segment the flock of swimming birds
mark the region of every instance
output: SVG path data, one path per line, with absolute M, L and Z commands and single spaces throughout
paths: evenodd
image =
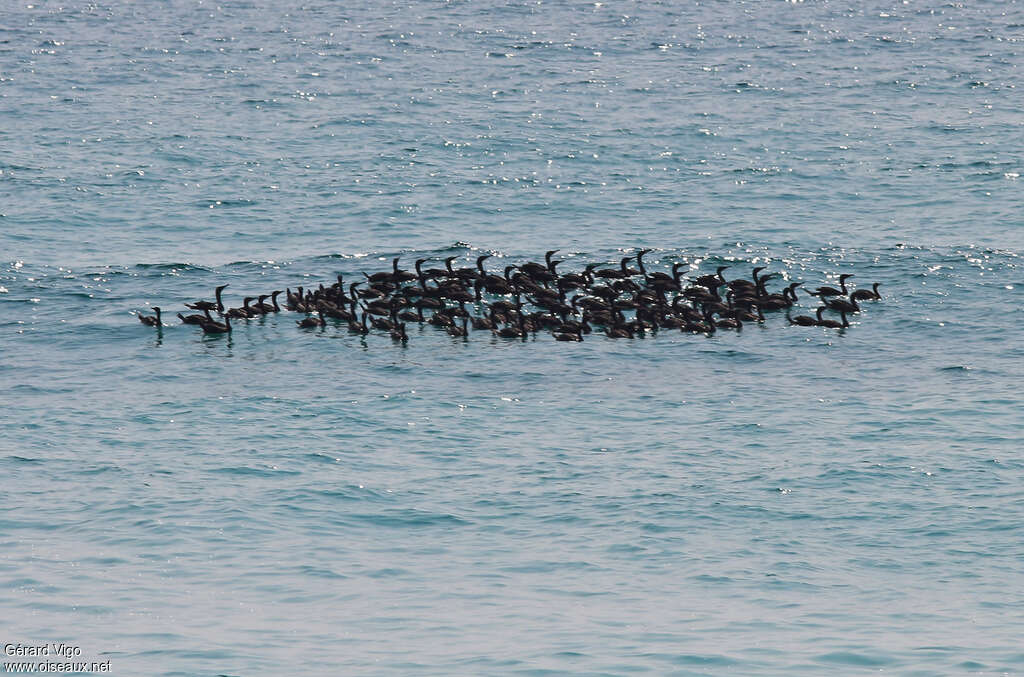
M 847 315 L 860 312 L 860 302 L 882 299 L 876 282 L 868 289 L 848 290 L 849 273 L 838 276 L 840 288 L 820 286 L 815 289 L 800 289 L 804 283 L 794 282 L 777 292 L 768 291 L 767 283 L 781 273 L 762 274 L 766 267 L 755 267 L 749 278 L 726 279 L 723 274 L 730 266 L 719 266 L 716 272 L 685 280 L 680 269 L 689 264 L 674 263 L 670 272 L 650 272 L 642 259 L 649 249 L 623 258 L 618 267 L 600 268 L 601 264 L 588 264 L 582 272 L 559 273 L 556 249 L 545 253 L 544 261 L 505 266 L 502 275 L 484 268 L 489 255 L 478 256 L 475 267 L 454 268 L 455 255 L 444 259 L 445 268 L 423 268 L 429 259 L 417 259 L 414 272 L 399 268 L 400 257 L 393 258 L 392 270 L 363 275 L 363 279 L 347 283 L 340 273 L 335 283 L 313 289 L 280 290 L 244 298 L 242 307 L 226 308 L 221 295 L 228 284 L 215 287 L 215 301 L 200 300 L 185 306 L 196 313 L 178 316 L 182 323 L 196 325 L 206 334 L 226 334 L 232 331 L 231 320 L 246 320 L 286 310 L 306 315 L 295 323 L 301 329 L 323 328 L 330 323 L 346 323 L 350 332 L 363 335 L 376 331 L 389 334 L 394 341 L 408 342 L 407 323 L 431 324 L 455 337 L 469 337 L 472 331 L 483 331 L 503 338 L 520 339 L 544 331 L 560 341 L 581 341 L 596 330 L 611 338 L 632 338 L 669 330 L 711 335 L 718 330 L 740 330 L 745 322 L 764 322 L 767 312 L 783 311 L 790 325 L 813 327 L 842 328 L 850 326 Z M 816 315 L 790 315 L 798 300 L 798 289 L 817 301 Z M 137 315 L 144 325 L 163 327 L 161 309 L 153 306 L 154 316 Z M 838 314 L 840 320 L 822 316 L 826 312 Z M 280 294 L 286 294 L 283 308 L 277 300 Z

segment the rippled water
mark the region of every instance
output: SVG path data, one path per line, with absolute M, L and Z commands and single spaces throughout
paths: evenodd
M 68 642 L 121 675 L 378 674 L 1015 674 L 1024 671 L 1022 397 L 1022 126 L 1019 73 L 1024 12 L 1018 3 L 572 3 L 416 2 L 394 4 L 195 2 L 27 3 L 5 7 L 0 36 L 0 341 L 1 404 L 0 642 Z M 881 281 L 883 295 L 842 331 L 787 326 L 782 316 L 709 338 L 665 332 L 647 340 L 503 341 L 478 332 L 465 341 L 424 326 L 398 347 L 386 336 L 298 330 L 290 312 L 240 324 L 231 337 L 208 337 L 173 322 L 173 313 L 225 282 L 229 298 L 385 269 L 391 258 L 458 256 L 460 266 L 487 252 L 494 270 L 559 247 L 567 270 L 632 254 L 641 246 L 659 271 L 685 260 L 694 274 L 730 264 L 738 276 L 758 264 L 814 287 L 851 271 L 860 287 Z M 133 314 L 157 304 L 168 311 L 161 331 L 140 325 Z

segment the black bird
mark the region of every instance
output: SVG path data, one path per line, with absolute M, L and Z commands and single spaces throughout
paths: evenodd
M 222 291 L 230 285 L 226 284 L 215 288 L 215 292 L 217 311 L 219 313 L 224 313 L 224 306 L 222 300 Z
M 878 290 L 880 283 L 875 282 L 872 286 L 874 291 L 870 291 L 866 289 L 860 289 L 853 292 L 850 296 L 851 301 L 856 302 L 866 300 L 880 300 L 881 296 Z
M 326 322 L 324 318 L 324 314 L 322 310 L 318 310 L 318 318 L 311 317 L 307 317 L 301 320 L 295 321 L 299 328 L 309 328 L 322 327 L 326 326 Z
M 532 277 L 536 276 L 538 274 L 553 272 L 553 267 L 551 257 L 560 250 L 550 250 L 545 253 L 545 264 L 530 262 L 524 264 L 519 267 L 523 272 Z
M 842 322 L 831 320 L 822 319 L 822 312 L 826 309 L 825 306 L 821 306 L 816 311 L 817 320 L 815 325 L 830 328 L 845 328 L 850 326 L 844 311 L 840 311 L 842 320 Z
M 700 276 L 694 280 L 695 284 L 712 289 L 727 283 L 722 273 L 725 270 L 729 268 L 729 266 L 719 266 L 715 274 L 709 274 Z
M 404 322 L 400 322 L 390 331 L 391 338 L 395 341 L 408 342 L 408 336 L 406 332 L 406 325 Z
M 517 326 L 514 327 L 510 325 L 505 326 L 499 329 L 492 329 L 493 333 L 503 338 L 516 338 L 525 337 L 527 334 L 525 320 L 522 313 L 517 313 Z
M 845 282 L 849 278 L 854 276 L 851 274 L 841 274 L 839 278 L 841 289 L 836 289 L 833 287 L 827 286 L 823 286 L 813 290 L 804 290 L 809 294 L 824 299 L 828 297 L 839 296 L 846 296 L 848 293 Z
M 158 307 L 152 307 L 151 309 L 157 314 L 154 316 L 145 316 L 138 313 L 138 318 L 141 323 L 148 326 L 155 326 L 159 327 L 162 326 L 161 317 L 161 309 Z
M 393 268 L 392 279 L 391 281 L 397 284 L 403 282 L 413 280 L 417 278 L 417 274 L 404 270 L 400 270 L 397 265 L 397 264 L 400 257 L 393 260 Z
M 672 275 L 661 272 L 648 273 L 643 261 L 643 256 L 651 250 L 644 249 L 639 251 L 636 257 L 641 274 L 645 277 L 646 285 L 653 287 L 660 287 L 664 289 L 678 290 L 681 289 L 680 283 L 681 275 L 678 271 L 687 264 L 679 262 L 673 264 L 672 269 Z
M 460 327 L 453 324 L 447 327 L 447 330 L 450 335 L 454 337 L 468 337 L 468 324 L 469 320 L 468 317 L 463 317 L 462 327 Z
M 226 284 L 215 288 L 216 303 L 212 303 L 207 301 L 198 301 L 193 304 L 184 304 L 189 308 L 194 310 L 209 311 L 215 310 L 219 313 L 223 313 L 224 309 L 221 296 L 223 290 L 230 285 Z
M 224 324 L 211 319 L 206 320 L 201 326 L 204 333 L 209 334 L 216 334 L 231 333 L 232 329 L 230 323 L 230 319 L 225 315 Z
M 208 316 L 201 314 L 193 314 L 185 316 L 180 313 L 176 314 L 181 320 L 185 324 L 191 324 L 200 325 L 208 320 Z
M 794 318 L 787 315 L 787 319 L 791 325 L 806 326 L 816 326 L 818 320 L 813 317 L 805 315 L 799 315 Z M 823 307 L 819 309 L 819 320 L 820 318 L 820 311 L 824 309 Z
M 380 317 L 374 317 L 371 313 L 370 322 L 373 328 L 383 331 L 387 331 L 389 332 L 394 329 L 395 323 L 388 319 Z M 368 312 L 368 310 L 364 308 Z
M 273 311 L 273 307 L 269 304 L 265 303 L 264 300 L 270 296 L 268 295 L 259 295 L 257 299 L 257 303 L 250 307 L 250 311 L 252 312 L 253 316 L 266 314 Z
M 619 325 L 617 326 L 607 326 L 604 333 L 610 338 L 634 338 L 634 331 L 627 325 Z
M 380 272 L 369 275 L 364 274 L 371 284 L 381 282 L 389 282 L 395 279 L 395 278 L 400 272 L 404 273 L 406 271 L 399 271 L 398 264 L 400 257 L 395 257 L 392 262 L 393 268 L 391 272 Z
M 570 342 L 579 342 L 583 341 L 582 332 L 582 326 L 575 331 L 553 332 L 553 336 L 557 341 Z
M 795 292 L 795 288 L 803 284 L 799 282 L 795 282 L 790 284 L 781 294 L 770 294 L 762 298 L 760 302 L 762 309 L 772 310 L 792 307 L 797 300 Z
M 449 276 L 449 272 L 448 269 L 430 268 L 422 271 L 422 265 L 429 259 L 422 258 L 416 260 L 415 265 L 417 276 L 423 279 L 435 279 Z
M 830 298 L 822 302 L 828 307 L 828 308 L 838 312 L 846 313 L 847 312 L 859 312 L 861 307 L 854 301 L 850 301 L 846 299 L 838 298 Z
M 723 329 L 733 329 L 740 330 L 743 326 L 742 320 L 735 316 L 733 317 L 724 317 L 716 321 L 713 321 L 714 325 Z
M 365 335 L 369 333 L 369 328 L 367 325 L 367 315 L 364 311 L 361 315 L 361 322 L 357 322 L 354 318 L 349 320 L 349 331 L 355 333 Z
M 267 304 L 262 300 L 268 297 L 265 295 L 259 297 L 260 301 L 258 306 L 262 311 L 265 314 L 276 312 L 280 312 L 281 309 L 277 301 L 277 296 L 283 291 L 278 290 L 273 292 L 269 295 L 272 300 L 272 304 Z
M 491 256 L 489 255 L 482 255 L 477 257 L 476 267 L 464 267 L 456 270 L 452 270 L 449 264 L 449 270 L 453 273 L 453 277 L 456 277 L 464 281 L 475 280 L 485 275 L 482 262 Z M 458 257 L 448 257 L 453 260 Z M 448 259 L 445 260 L 447 264 Z
M 255 299 L 252 297 L 245 297 L 243 301 L 244 305 L 242 308 L 229 308 L 225 314 L 228 317 L 243 319 L 252 317 L 256 314 L 252 308 L 248 305 Z

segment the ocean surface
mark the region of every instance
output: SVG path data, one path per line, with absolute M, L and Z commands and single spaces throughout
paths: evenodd
M 12 648 L 64 642 L 118 675 L 931 675 L 1024 674 L 1024 181 L 1024 7 L 1018 2 L 343 2 L 26 0 L 3 4 L 0 29 L 0 644 Z M 726 264 L 737 278 L 759 265 L 813 288 L 850 272 L 858 289 L 880 281 L 882 294 L 842 330 L 788 326 L 783 315 L 710 337 L 663 331 L 654 338 L 557 343 L 547 332 L 516 342 L 473 331 L 465 341 L 428 326 L 411 328 L 407 346 L 376 332 L 362 338 L 337 325 L 303 332 L 291 312 L 238 323 L 232 336 L 205 336 L 173 315 L 226 282 L 225 300 L 388 269 L 392 256 L 468 265 L 485 252 L 492 271 L 559 249 L 563 273 L 632 255 L 644 247 L 653 271 L 682 261 L 688 279 Z M 135 319 L 160 305 L 167 325 L 158 330 Z

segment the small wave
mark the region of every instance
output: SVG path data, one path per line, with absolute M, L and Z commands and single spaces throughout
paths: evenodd
M 321 578 L 340 580 L 349 578 L 349 577 L 329 569 L 324 569 L 307 565 L 298 567 L 298 572 L 305 575 Z
M 235 199 L 218 199 L 210 198 L 195 201 L 193 204 L 198 207 L 207 208 L 222 208 L 249 207 L 258 205 L 260 201 L 245 198 Z
M 439 513 L 432 513 L 410 509 L 395 512 L 371 514 L 354 514 L 349 517 L 356 520 L 383 527 L 401 528 L 444 525 L 466 525 L 467 521 L 454 515 Z
M 300 471 L 295 471 L 265 468 L 256 468 L 248 466 L 230 466 L 228 467 L 215 468 L 209 471 L 213 473 L 237 476 L 276 477 L 283 475 L 300 475 Z
M 199 265 L 182 262 L 169 262 L 165 263 L 136 263 L 134 267 L 141 270 L 170 271 L 196 271 L 213 272 L 213 269 Z
M 735 665 L 737 661 L 726 656 L 718 655 L 684 654 L 675 657 L 672 662 L 677 664 L 686 665 L 717 666 L 724 666 Z
M 4 460 L 16 464 L 37 465 L 46 462 L 42 459 L 25 457 L 15 455 L 6 456 Z
M 880 667 L 893 663 L 892 659 L 882 656 L 864 654 L 846 651 L 841 651 L 820 655 L 815 659 L 819 662 L 853 666 L 874 667 Z
M 89 468 L 77 471 L 81 475 L 86 475 L 91 476 L 98 475 L 110 472 L 117 473 L 124 473 L 123 469 L 117 466 L 96 466 L 98 467 Z

